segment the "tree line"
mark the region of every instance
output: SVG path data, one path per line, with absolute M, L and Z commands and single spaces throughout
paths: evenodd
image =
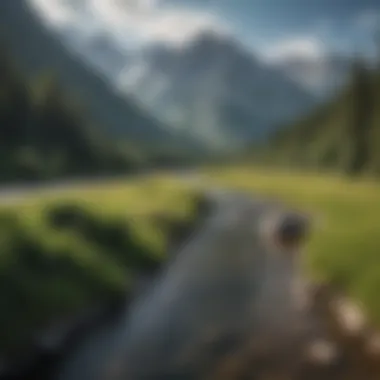
M 39 180 L 87 175 L 95 175 L 132 172 L 139 166 L 141 159 L 133 152 L 128 152 L 123 148 L 99 133 L 100 129 L 96 128 L 87 121 L 85 108 L 78 100 L 64 93 L 58 81 L 53 74 L 47 73 L 32 80 L 26 79 L 18 69 L 16 64 L 4 48 L 0 48 L 0 182 L 12 181 Z
M 335 98 L 317 107 L 313 112 L 292 125 L 281 128 L 273 135 L 268 145 L 255 154 L 257 159 L 270 164 L 337 171 L 344 173 L 349 176 L 355 176 L 365 174 L 380 176 L 380 53 L 375 66 L 368 65 L 368 60 L 356 56 L 352 61 L 348 83 L 339 92 Z

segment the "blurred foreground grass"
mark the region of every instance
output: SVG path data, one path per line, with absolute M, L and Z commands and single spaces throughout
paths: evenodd
M 0 207 L 0 279 L 3 286 L 0 290 L 0 325 L 8 327 L 0 329 L 0 352 L 16 346 L 32 331 L 57 317 L 81 310 L 88 305 L 122 294 L 128 287 L 130 269 L 142 270 L 163 261 L 167 235 L 151 217 L 163 213 L 176 219 L 183 220 L 191 215 L 193 192 L 180 180 L 166 176 L 155 177 L 121 181 L 57 192 L 35 193 L 12 205 Z M 374 321 L 380 324 L 380 302 L 378 296 L 380 284 L 380 184 L 365 179 L 356 181 L 330 176 L 308 175 L 248 168 L 238 166 L 202 170 L 212 183 L 228 188 L 245 190 L 255 195 L 275 198 L 309 212 L 321 220 L 321 227 L 317 225 L 307 249 L 306 268 L 312 276 L 335 283 L 363 304 Z M 52 222 L 51 211 L 64 205 L 80 205 L 84 219 L 72 229 L 57 227 Z
M 0 355 L 15 353 L 31 339 L 32 334 L 50 323 L 82 311 L 89 307 L 123 297 L 128 288 L 134 271 L 150 270 L 160 264 L 165 254 L 167 231 L 156 223 L 153 217 L 162 213 L 178 221 L 191 215 L 192 203 L 191 192 L 169 179 L 152 178 L 131 180 L 61 191 L 33 193 L 10 205 L 1 205 L 0 210 L 0 326 Z
M 163 236 L 151 222 L 151 216 L 163 213 L 174 218 L 186 218 L 192 209 L 192 198 L 193 192 L 184 185 L 168 176 L 161 175 L 134 179 L 107 181 L 103 184 L 98 184 L 61 190 L 57 192 L 48 190 L 34 193 L 8 206 L 0 204 L 0 210 L 16 211 L 30 225 L 40 225 L 45 210 L 53 205 L 68 204 L 75 203 L 93 211 L 100 217 L 118 216 L 132 222 L 130 226 L 138 239 L 142 240 L 145 245 L 161 254 L 163 249 Z
M 248 191 L 255 195 L 270 197 L 282 200 L 286 203 L 308 212 L 315 217 L 316 222 L 315 229 L 307 248 L 308 254 L 305 261 L 307 272 L 316 278 L 329 281 L 337 285 L 364 306 L 370 316 L 376 323 L 380 323 L 380 183 L 367 179 L 360 179 L 354 180 L 332 175 L 305 174 L 283 171 L 273 171 L 266 169 L 255 169 L 241 166 L 222 169 L 209 169 L 204 171 L 214 182 L 223 187 L 233 188 Z

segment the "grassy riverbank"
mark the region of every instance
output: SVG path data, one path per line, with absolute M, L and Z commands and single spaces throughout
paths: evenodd
M 84 310 L 88 307 L 108 302 L 115 297 L 121 296 L 129 288 L 133 270 L 143 271 L 155 268 L 164 258 L 168 232 L 153 219 L 155 215 L 162 213 L 176 220 L 182 220 L 191 215 L 192 199 L 190 192 L 170 182 L 154 179 L 127 181 L 56 193 L 35 193 L 10 206 L 1 205 L 0 214 L 0 276 L 2 285 L 0 291 L 1 326 L 7 327 L 0 329 L 0 353 L 16 351 L 30 340 L 32 333 L 57 320 Z
M 254 169 L 242 166 L 222 169 L 211 169 L 205 170 L 206 174 L 211 177 L 212 181 L 224 187 L 246 190 L 252 193 L 271 197 L 282 200 L 301 209 L 309 212 L 316 217 L 316 228 L 307 249 L 308 253 L 306 260 L 307 270 L 314 276 L 334 282 L 363 304 L 370 315 L 376 322 L 380 324 L 380 303 L 378 299 L 378 290 L 380 286 L 380 183 L 367 179 L 359 179 L 355 180 L 334 176 L 270 170 L 266 169 Z
M 95 303 L 116 296 L 128 288 L 130 278 L 126 275 L 132 269 L 144 269 L 159 264 L 164 258 L 168 232 L 154 217 L 160 213 L 181 221 L 191 216 L 193 192 L 179 181 L 168 176 L 158 176 L 147 179 L 121 181 L 57 192 L 36 193 L 13 205 L 2 206 L 0 215 L 1 235 L 0 275 L 4 285 L 0 294 L 2 326 L 10 327 L 1 331 L 0 350 L 17 345 L 32 331 L 57 317 L 75 312 Z M 380 185 L 369 180 L 349 180 L 332 176 L 269 171 L 237 166 L 203 170 L 212 182 L 224 187 L 246 190 L 255 195 L 271 196 L 315 215 L 319 222 L 307 247 L 306 268 L 311 275 L 336 283 L 357 300 L 361 301 L 372 318 L 380 324 L 380 305 L 377 294 L 380 283 L 380 237 L 378 231 L 380 219 Z

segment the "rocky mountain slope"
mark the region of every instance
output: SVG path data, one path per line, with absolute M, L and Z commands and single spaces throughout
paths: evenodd
M 151 144 L 173 144 L 178 142 L 182 139 L 176 135 L 161 122 L 152 116 L 129 97 L 118 94 L 105 77 L 91 70 L 85 62 L 67 49 L 58 37 L 44 26 L 28 6 L 26 0 L 2 0 L 0 6 L 0 38 L 11 52 L 20 68 L 30 77 L 35 77 L 50 71 L 54 73 L 64 88 L 88 108 L 92 121 L 99 126 L 103 126 L 110 135 Z

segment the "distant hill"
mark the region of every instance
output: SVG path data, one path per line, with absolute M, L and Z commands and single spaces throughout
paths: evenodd
M 25 0 L 1 0 L 0 7 L 0 37 L 8 46 L 20 67 L 30 78 L 47 71 L 54 71 L 65 91 L 82 100 L 88 109 L 92 120 L 96 125 L 105 126 L 107 134 L 137 141 L 154 144 L 162 143 L 168 145 L 180 142 L 178 138 L 161 123 L 141 109 L 131 99 L 118 95 L 105 79 L 91 71 L 83 61 L 77 58 L 66 49 L 58 38 L 44 27 L 30 9 Z
M 353 65 L 350 84 L 333 100 L 319 107 L 306 117 L 302 118 L 299 122 L 281 130 L 274 135 L 268 148 L 264 149 L 260 157 L 268 162 L 279 163 L 284 165 L 309 167 L 336 170 L 351 173 L 373 173 L 380 174 L 380 71 L 367 69 L 364 64 L 358 62 Z

